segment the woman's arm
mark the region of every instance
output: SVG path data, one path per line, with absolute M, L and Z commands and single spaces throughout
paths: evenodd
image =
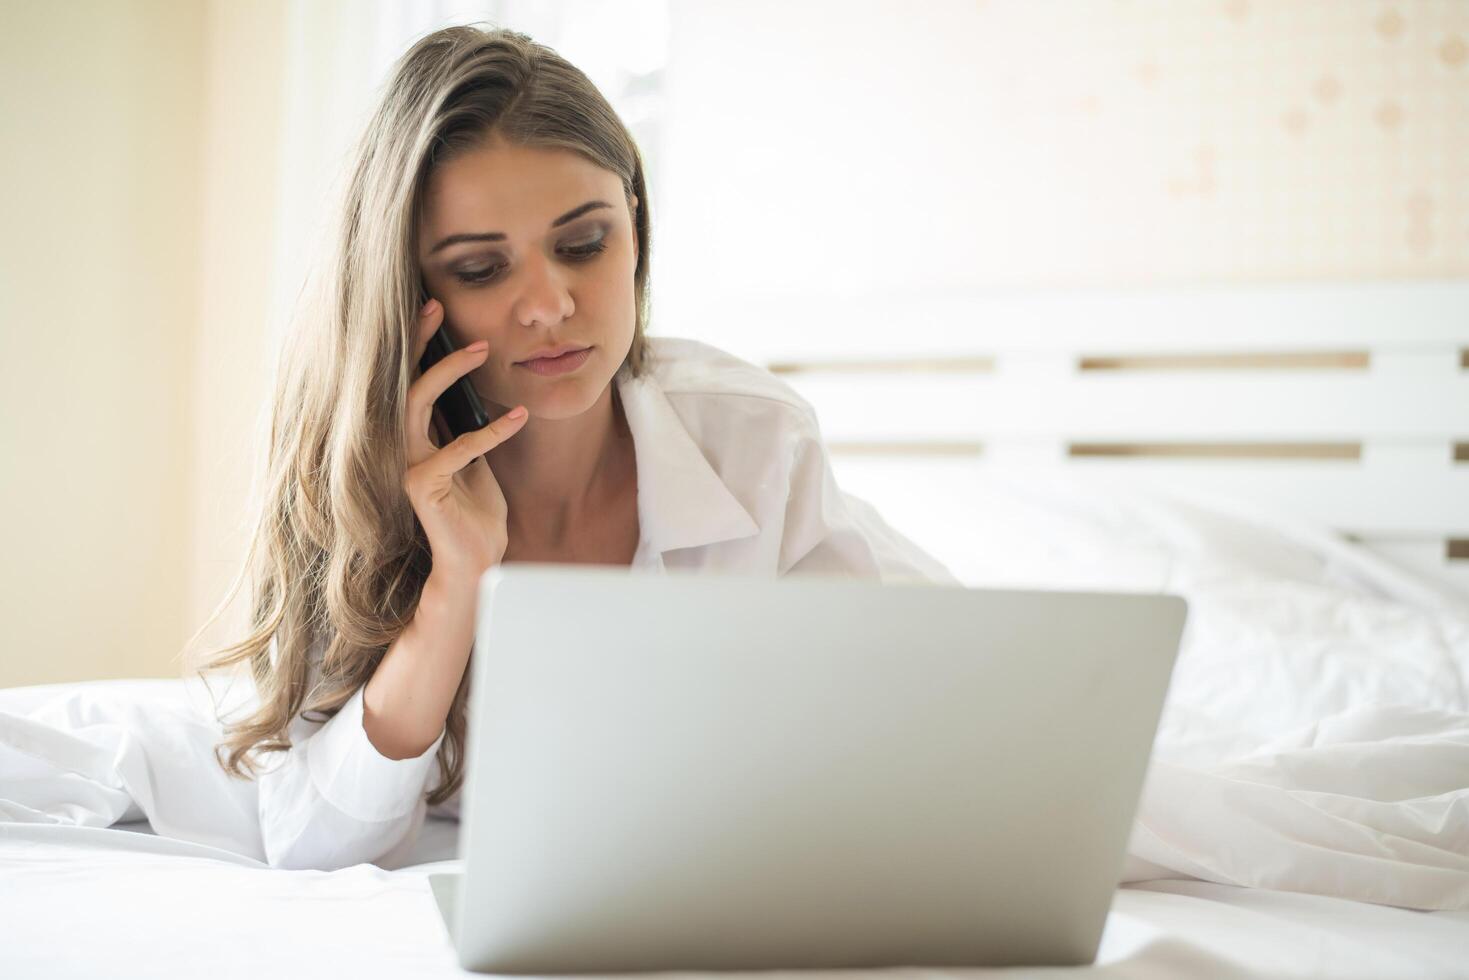
M 393 760 L 376 750 L 364 729 L 362 710 L 363 688 L 359 688 L 335 715 L 323 724 L 298 718 L 292 727 L 291 749 L 265 757 L 268 768 L 258 776 L 258 809 L 265 860 L 275 868 L 331 870 L 380 859 L 416 836 L 426 814 L 425 788 L 434 768 L 441 735 L 418 757 Z
M 477 581 L 446 577 L 432 571 L 424 586 L 415 615 L 408 626 L 390 646 L 365 688 L 363 723 L 371 743 L 388 759 L 416 758 L 442 734 L 472 648 L 475 623 Z
M 379 860 L 398 846 L 408 846 L 424 820 L 427 806 L 423 794 L 444 736 L 447 716 L 468 660 L 473 638 L 475 603 L 473 588 L 429 576 L 413 620 L 390 646 L 371 678 L 327 722 L 292 721 L 290 750 L 266 757 L 266 764 L 275 766 L 258 776 L 260 826 L 267 863 L 277 867 L 330 869 Z

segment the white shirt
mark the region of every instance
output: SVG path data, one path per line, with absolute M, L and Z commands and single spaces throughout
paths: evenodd
M 961 583 L 941 564 L 888 525 L 868 503 L 838 488 L 813 408 L 785 382 L 763 368 L 698 340 L 651 336 L 649 370 L 635 380 L 620 371 L 614 378 L 635 447 L 640 540 L 629 571 L 659 574 L 670 568 L 766 575 L 826 574 L 890 582 Z M 270 769 L 258 776 L 260 820 L 266 859 L 273 867 L 331 869 L 366 861 L 393 869 L 407 856 L 427 814 L 458 816 L 458 794 L 430 810 L 424 796 L 440 781 L 436 756 L 444 733 L 418 757 L 394 761 L 380 754 L 364 734 L 362 687 L 336 713 L 324 723 L 295 718 L 290 730 L 292 749 L 262 757 Z

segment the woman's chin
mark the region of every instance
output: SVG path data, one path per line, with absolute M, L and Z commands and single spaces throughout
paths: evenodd
M 505 408 L 505 412 L 515 405 L 523 404 L 527 407 L 531 420 L 558 420 L 576 417 L 592 409 L 599 399 L 605 386 L 592 391 L 592 384 L 588 379 L 544 379 L 555 383 L 521 386 L 521 398 Z

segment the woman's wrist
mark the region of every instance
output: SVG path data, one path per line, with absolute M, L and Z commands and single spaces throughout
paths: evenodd
M 431 571 L 423 587 L 419 604 L 420 611 L 428 607 L 429 615 L 438 618 L 452 616 L 468 607 L 472 608 L 478 590 L 479 576 L 436 566 Z

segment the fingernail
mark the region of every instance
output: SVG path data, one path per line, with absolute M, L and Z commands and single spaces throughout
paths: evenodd
M 421 315 L 427 315 L 431 312 L 436 300 L 430 298 L 424 305 L 421 310 Z
M 507 413 L 507 417 L 513 420 L 518 420 L 526 415 L 528 410 L 523 406 L 519 406 Z
M 487 341 L 482 340 L 473 343 L 467 346 L 465 349 L 471 352 L 479 352 L 487 349 L 488 345 Z

